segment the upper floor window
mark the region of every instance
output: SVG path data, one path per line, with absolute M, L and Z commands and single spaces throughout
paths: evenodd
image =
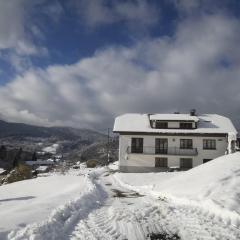
M 216 140 L 212 139 L 203 139 L 203 149 L 216 149 Z
M 180 128 L 183 129 L 192 129 L 193 127 L 192 123 L 190 122 L 180 122 Z
M 193 148 L 193 144 L 192 139 L 180 139 L 180 148 L 183 149 L 192 149 Z
M 155 153 L 158 154 L 167 154 L 168 148 L 168 139 L 160 138 L 156 138 L 155 141 Z
M 143 153 L 143 138 L 132 138 L 131 143 L 131 152 L 134 153 Z
M 156 121 L 156 123 L 155 127 L 158 129 L 167 129 L 168 127 L 168 122 L 160 121 Z

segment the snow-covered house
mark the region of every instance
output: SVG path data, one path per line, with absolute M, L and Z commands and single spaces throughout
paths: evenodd
M 39 159 L 35 161 L 26 161 L 25 163 L 30 166 L 35 170 L 40 167 L 46 167 L 48 168 L 43 168 L 47 170 L 48 170 L 53 168 L 56 163 L 53 159 L 44 160 L 40 159 Z
M 169 168 L 173 168 L 188 169 L 209 161 L 227 153 L 231 153 L 235 151 L 237 131 L 229 118 L 214 114 L 210 114 L 196 115 L 194 110 L 188 114 L 126 114 L 119 116 L 115 119 L 113 132 L 119 133 L 119 166 L 121 171 L 135 172 L 158 171 L 165 170 Z

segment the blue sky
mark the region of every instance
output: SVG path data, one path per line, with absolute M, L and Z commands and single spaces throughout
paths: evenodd
M 217 113 L 229 116 L 240 127 L 239 105 L 240 95 L 240 52 L 239 48 L 240 32 L 240 2 L 232 0 L 219 1 L 193 0 L 71 0 L 11 0 L 0 2 L 0 117 L 6 120 L 42 125 L 62 125 L 100 129 L 112 126 L 114 117 L 125 112 L 169 112 L 178 111 L 185 112 L 194 107 L 201 113 Z

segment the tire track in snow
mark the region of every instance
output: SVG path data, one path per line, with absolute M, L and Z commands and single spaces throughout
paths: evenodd
M 70 238 L 71 240 L 86 239 L 119 239 L 144 240 L 149 238 L 149 233 L 157 233 L 164 232 L 171 235 L 176 232 L 176 228 L 173 227 L 175 223 L 170 223 L 171 227 L 167 227 L 169 225 L 162 220 L 166 217 L 160 211 L 158 205 L 154 206 L 151 201 L 149 204 L 144 198 L 148 199 L 148 197 L 133 197 L 133 191 L 125 191 L 117 186 L 120 191 L 123 190 L 127 197 L 119 198 L 114 198 L 111 191 L 112 187 L 103 180 L 108 189 L 106 190 L 109 194 L 109 199 L 105 203 L 105 205 L 89 214 L 88 218 L 80 221 L 73 232 Z M 136 205 L 136 201 L 140 202 Z
M 193 206 L 183 205 L 176 205 L 163 199 L 159 200 L 154 199 L 149 196 L 134 198 L 128 198 L 134 192 L 121 186 L 110 176 L 101 179 L 102 183 L 106 187 L 110 197 L 101 208 L 94 211 L 87 218 L 79 222 L 72 234 L 70 240 L 87 239 L 102 239 L 106 240 L 115 239 L 143 240 L 150 239 L 149 234 L 168 233 L 166 234 L 172 235 L 176 233 L 184 240 L 235 240 L 240 239 L 240 231 L 214 215 L 210 215 Z M 127 198 L 113 198 L 111 191 L 112 188 L 121 190 L 126 194 Z M 106 179 L 115 185 L 110 186 L 106 183 Z

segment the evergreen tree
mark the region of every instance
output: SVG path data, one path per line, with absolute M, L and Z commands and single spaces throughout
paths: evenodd
M 35 151 L 32 156 L 32 161 L 37 161 L 37 155 Z
M 0 158 L 1 160 L 5 160 L 7 155 L 7 150 L 5 146 L 3 144 L 0 148 Z
M 20 148 L 15 156 L 13 163 L 13 168 L 20 166 L 19 165 L 20 159 L 21 161 L 22 148 Z

